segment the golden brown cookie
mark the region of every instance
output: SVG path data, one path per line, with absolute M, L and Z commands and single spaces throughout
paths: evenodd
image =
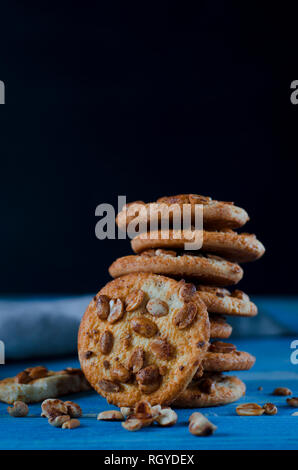
M 166 277 L 148 273 L 138 273 L 124 276 L 109 283 L 96 295 L 89 305 L 81 322 L 78 340 L 79 356 L 82 368 L 88 380 L 98 393 L 107 398 L 108 402 L 119 406 L 134 406 L 136 402 L 145 399 L 152 404 L 168 404 L 188 385 L 201 363 L 208 346 L 210 332 L 208 315 L 205 305 L 193 286 Z
M 243 351 L 237 351 L 236 347 L 232 344 L 219 341 L 214 341 L 209 347 L 208 351 L 205 355 L 202 365 L 203 371 L 216 371 L 220 372 L 236 370 L 248 370 L 254 365 L 255 361 L 255 357 L 248 353 Z M 200 376 L 200 368 L 198 373 Z
M 232 326 L 230 325 L 226 322 L 224 317 L 215 315 L 209 315 L 210 325 L 210 338 L 215 339 L 213 338 L 224 339 L 229 338 L 232 332 Z
M 32 403 L 42 401 L 48 398 L 53 398 L 72 393 L 82 392 L 91 389 L 89 385 L 80 369 L 68 368 L 64 370 L 55 372 L 48 369 L 42 366 L 38 366 L 25 369 L 14 377 L 7 378 L 0 381 L 0 400 L 5 402 L 11 404 L 19 400 L 28 403 Z
M 173 403 L 172 405 L 176 407 L 190 408 L 219 406 L 234 402 L 241 398 L 245 393 L 246 389 L 245 385 L 239 378 L 232 376 L 226 376 L 216 373 L 206 373 L 198 380 L 193 380 L 189 386 L 185 389 Z
M 257 306 L 252 302 L 250 300 L 249 296 L 240 290 L 235 290 L 232 292 L 224 288 L 202 285 L 198 285 L 197 288 L 199 294 L 206 305 L 208 312 L 212 313 L 228 315 L 252 317 L 258 314 Z
M 243 270 L 238 264 L 230 262 L 213 255 L 193 254 L 186 252 L 180 254 L 173 251 L 156 249 L 158 250 L 148 250 L 143 252 L 139 255 L 132 255 L 119 258 L 113 262 L 109 269 L 110 276 L 116 277 L 135 272 L 149 272 L 179 278 L 184 278 L 198 280 L 201 282 L 222 286 L 236 284 L 243 277 Z
M 254 234 L 243 233 L 239 234 L 231 230 L 221 231 L 209 231 L 203 230 L 203 239 L 201 251 L 208 253 L 213 253 L 217 255 L 222 256 L 230 261 L 241 262 L 246 262 L 253 261 L 261 257 L 265 251 L 264 247 Z M 144 232 L 136 236 L 131 242 L 132 249 L 135 253 L 139 253 L 145 250 L 159 248 L 172 250 L 183 250 L 186 244 L 195 240 L 199 233 L 198 231 L 189 229 L 181 231 L 171 229 L 167 231 L 163 230 L 159 230 L 148 232 Z
M 236 206 L 232 203 L 213 200 L 209 197 L 202 196 L 194 194 L 184 194 L 180 195 L 159 198 L 155 203 L 150 203 L 146 204 L 140 200 L 126 205 L 118 215 L 116 220 L 120 229 L 125 230 L 129 223 L 138 219 L 139 223 L 157 222 L 162 219 L 161 212 L 162 205 L 168 207 L 174 204 L 179 206 L 181 215 L 183 218 L 183 204 L 190 204 L 191 222 L 194 223 L 195 219 L 195 207 L 198 203 L 203 205 L 203 220 L 205 228 L 211 228 L 215 229 L 224 228 L 238 228 L 244 225 L 249 219 L 248 215 L 244 209 Z M 173 218 L 171 212 L 169 212 L 169 221 L 172 222 Z

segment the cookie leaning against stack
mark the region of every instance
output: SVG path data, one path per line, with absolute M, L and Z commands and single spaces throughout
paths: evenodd
M 210 333 L 207 309 L 196 290 L 184 283 L 180 283 L 172 279 L 149 273 L 135 273 L 121 277 L 107 284 L 94 298 L 86 310 L 80 326 L 78 341 L 79 357 L 82 369 L 87 379 L 97 392 L 107 398 L 108 402 L 120 406 L 133 406 L 144 398 L 152 404 L 169 404 L 186 388 L 201 365 L 208 347 Z
M 204 227 L 202 249 L 195 252 L 183 251 L 184 243 L 192 241 L 188 233 L 180 235 L 172 228 L 167 237 L 160 228 L 155 227 L 154 232 L 142 233 L 132 240 L 131 245 L 136 254 L 117 259 L 109 268 L 110 275 L 115 278 L 131 273 L 148 272 L 173 277 L 183 283 L 185 279 L 195 284 L 199 295 L 206 305 L 210 317 L 211 333 L 210 337 L 216 339 L 228 338 L 231 333 L 231 328 L 222 315 L 231 315 L 251 317 L 257 315 L 257 308 L 242 291 L 236 290 L 231 293 L 222 287 L 238 283 L 244 274 L 238 263 L 253 261 L 261 257 L 265 250 L 264 246 L 256 239 L 255 235 L 245 233 L 239 234 L 233 230 L 241 227 L 250 219 L 245 211 L 231 203 L 215 201 L 208 197 L 190 194 L 159 198 L 155 203 L 146 204 L 140 201 L 126 205 L 117 216 L 118 227 L 124 229 L 135 219 L 146 224 L 148 230 L 151 222 L 160 223 L 160 217 L 154 220 L 151 210 L 152 205 L 158 208 L 162 205 L 179 204 L 183 215 L 183 204 L 191 204 L 192 224 L 195 219 L 195 204 L 203 204 L 203 221 Z M 256 359 L 248 353 L 237 351 L 234 345 L 217 341 L 211 344 L 200 367 L 189 387 L 182 392 L 175 402 L 179 406 L 200 406 L 213 406 L 237 400 L 244 392 L 246 388 L 239 379 L 219 376 L 221 372 L 231 370 L 246 370 L 251 368 Z M 206 391 L 202 392 L 202 385 L 211 381 L 212 385 L 209 391 L 210 397 Z M 213 377 L 206 376 L 213 372 Z

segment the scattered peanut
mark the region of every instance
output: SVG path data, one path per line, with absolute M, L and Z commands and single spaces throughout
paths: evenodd
M 60 415 L 53 418 L 49 418 L 48 421 L 49 424 L 55 427 L 62 427 L 62 426 L 65 422 L 70 420 L 70 416 L 68 415 Z
M 273 395 L 281 396 L 285 396 L 292 395 L 292 391 L 288 388 L 284 387 L 280 387 L 276 388 L 273 392 Z
M 130 431 L 136 431 L 140 430 L 143 426 L 142 420 L 133 418 L 131 419 L 127 419 L 125 422 L 121 423 L 122 427 L 127 430 Z
M 159 412 L 158 416 L 154 419 L 159 425 L 164 426 L 172 426 L 177 423 L 178 418 L 177 413 L 176 415 L 175 411 L 170 408 L 162 408 Z
M 28 415 L 29 409 L 26 403 L 25 403 L 21 401 L 16 401 L 13 403 L 13 407 L 8 407 L 7 410 L 11 417 L 24 417 Z
M 269 415 L 273 415 L 277 414 L 277 408 L 274 404 L 270 403 L 266 403 L 263 407 L 265 414 Z
M 195 412 L 190 416 L 189 421 L 189 432 L 194 435 L 199 436 L 207 436 L 213 434 L 215 430 L 216 432 L 217 427 L 212 423 L 202 414 L 198 412 Z
M 62 429 L 72 429 L 76 428 L 80 426 L 80 421 L 77 419 L 72 419 L 65 421 L 62 425 Z
M 71 418 L 77 418 L 82 416 L 82 411 L 81 407 L 77 404 L 71 401 L 64 401 L 65 405 L 67 406 L 68 414 Z
M 122 407 L 121 406 L 120 411 L 124 418 L 126 418 L 133 413 L 133 409 L 129 407 Z
M 243 416 L 258 416 L 264 414 L 265 410 L 259 405 L 255 403 L 245 403 L 247 404 L 242 404 L 236 407 L 236 411 L 238 415 Z
M 288 404 L 289 405 L 293 407 L 298 407 L 298 397 L 291 397 L 293 398 L 289 398 L 286 400 Z
M 97 419 L 97 420 L 112 421 L 122 421 L 124 418 L 123 414 L 120 412 L 116 410 L 111 410 L 109 411 L 105 411 L 98 414 Z
M 62 400 L 56 399 L 47 399 L 42 402 L 41 407 L 42 411 L 41 416 L 49 418 L 54 418 L 57 416 L 62 415 L 66 415 L 68 414 L 68 410 L 67 406 Z

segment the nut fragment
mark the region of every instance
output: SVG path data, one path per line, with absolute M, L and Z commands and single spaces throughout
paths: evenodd
M 133 409 L 129 407 L 122 407 L 121 406 L 120 411 L 124 418 L 126 418 L 133 413 Z
M 106 392 L 117 392 L 121 389 L 120 388 L 119 384 L 113 383 L 112 381 L 103 379 L 99 381 L 98 384 L 101 389 Z
M 34 380 L 45 377 L 48 375 L 48 370 L 46 367 L 42 366 L 38 366 L 30 368 L 29 368 L 24 371 L 28 373 L 31 380 Z
M 266 403 L 263 407 L 265 414 L 269 415 L 273 415 L 277 414 L 277 408 L 274 404 L 270 403 Z
M 166 374 L 168 370 L 168 368 L 166 366 L 162 365 L 160 366 L 159 367 L 159 372 L 161 376 L 167 375 Z
M 123 414 L 117 410 L 108 410 L 110 411 L 105 411 L 98 414 L 97 419 L 97 420 L 112 421 L 122 421 L 124 418 Z
M 209 347 L 209 351 L 215 353 L 230 353 L 234 351 L 236 351 L 236 346 L 230 343 L 227 343 L 219 341 L 214 341 Z
M 251 301 L 250 300 L 249 296 L 242 291 L 237 289 L 232 292 L 231 296 L 247 302 Z
M 99 295 L 99 296 L 96 302 L 96 312 L 98 316 L 101 320 L 105 320 L 108 318 L 110 310 L 110 306 L 109 304 L 110 298 L 105 295 Z
M 193 194 L 189 194 L 189 202 L 192 204 L 204 204 L 202 205 L 208 204 L 213 200 L 211 199 L 213 198 L 200 195 Z
M 29 409 L 26 403 L 25 403 L 21 401 L 16 401 L 13 403 L 13 407 L 9 407 L 7 408 L 7 412 L 13 417 L 24 417 L 28 415 Z
M 208 378 L 203 378 L 198 381 L 197 385 L 200 391 L 203 393 L 209 394 L 214 390 L 215 386 L 214 381 L 210 378 L 206 377 Z
M 61 415 L 51 418 L 48 419 L 48 423 L 53 426 L 56 427 L 62 427 L 62 426 L 65 422 L 70 420 L 70 416 L 68 415 Z
M 127 296 L 126 301 L 126 310 L 128 311 L 132 311 L 136 309 L 141 306 L 146 297 L 145 293 L 141 290 L 137 290 L 133 291 Z
M 122 301 L 120 300 L 122 299 L 112 299 L 109 304 L 110 306 L 110 312 L 108 318 L 108 322 L 112 324 L 116 322 L 122 318 L 124 313 L 124 306 Z
M 131 375 L 129 370 L 126 369 L 122 364 L 118 363 L 111 369 L 111 376 L 112 380 L 116 382 L 125 383 L 129 380 Z
M 130 431 L 136 431 L 140 430 L 143 426 L 143 424 L 142 420 L 134 418 L 130 418 L 125 421 L 126 422 L 121 423 L 122 427 L 127 430 Z
M 293 398 L 289 398 L 286 400 L 288 404 L 289 405 L 293 407 L 298 407 L 298 397 L 291 397 Z
M 184 301 L 187 302 L 191 301 L 193 297 L 196 292 L 196 288 L 194 284 L 188 283 L 183 282 L 183 285 L 180 287 L 179 292 L 179 298 Z
M 129 362 L 128 366 L 132 371 L 135 374 L 141 369 L 143 368 L 145 360 L 145 354 L 144 350 L 140 347 L 136 347 L 131 356 Z
M 125 349 L 129 349 L 131 345 L 132 338 L 130 333 L 127 333 L 122 336 L 121 340 L 123 344 L 123 348 Z
M 142 369 L 137 373 L 136 378 L 139 384 L 146 385 L 150 385 L 158 381 L 160 377 L 159 371 L 158 367 L 154 365 L 150 365 Z
M 49 418 L 54 418 L 57 416 L 62 415 L 66 415 L 68 414 L 68 410 L 67 406 L 62 400 L 56 399 L 47 399 L 42 402 L 41 407 L 42 411 L 41 416 Z
M 142 393 L 143 392 L 145 394 L 151 394 L 157 390 L 160 386 L 160 380 L 157 381 L 150 384 L 139 384 L 139 387 Z
M 261 406 L 255 403 L 245 403 L 247 404 L 242 404 L 236 407 L 236 411 L 238 415 L 243 416 L 257 416 L 261 415 L 266 411 Z
M 149 319 L 145 317 L 133 317 L 131 320 L 131 326 L 134 331 L 140 335 L 148 338 L 153 336 L 157 333 L 158 329 L 156 324 Z
M 104 331 L 100 337 L 99 344 L 99 348 L 102 354 L 109 354 L 111 351 L 113 347 L 113 339 L 114 341 L 113 335 L 110 331 L 106 330 L 107 331 Z
M 164 426 L 172 426 L 177 423 L 178 418 L 177 413 L 176 415 L 175 411 L 170 408 L 162 408 L 159 413 L 155 420 L 159 425 Z
M 177 256 L 177 253 L 175 251 L 171 250 L 166 250 L 158 249 L 155 251 L 155 255 L 158 256 L 175 257 Z
M 172 357 L 173 353 L 173 348 L 170 343 L 165 340 L 161 339 L 157 339 L 153 341 L 152 342 L 150 346 L 152 352 L 160 359 L 164 360 L 168 360 Z
M 190 302 L 186 304 L 180 309 L 175 313 L 173 321 L 175 326 L 176 326 L 180 329 L 184 329 L 192 324 L 197 314 L 197 308 L 196 304 Z
M 80 406 L 76 403 L 71 401 L 64 401 L 65 405 L 67 406 L 68 414 L 71 418 L 77 418 L 82 416 L 82 410 Z
M 202 413 L 196 412 L 190 416 L 189 421 L 190 422 L 189 427 L 189 432 L 194 435 L 199 436 L 207 436 L 213 434 L 215 430 L 216 432 L 217 427 L 206 418 Z
M 285 396 L 292 395 L 292 391 L 288 388 L 284 387 L 278 387 L 273 391 L 273 395 L 281 396 Z
M 88 360 L 89 359 L 93 356 L 93 352 L 89 350 L 84 353 L 83 354 L 84 359 Z
M 139 419 L 146 419 L 155 418 L 159 413 L 158 409 L 152 407 L 149 402 L 148 402 L 144 400 L 139 402 L 135 405 L 133 416 L 133 417 Z
M 77 419 L 71 419 L 69 420 L 68 420 L 62 424 L 62 429 L 72 429 L 76 428 L 80 426 L 80 421 Z
M 156 317 L 159 317 L 167 315 L 169 310 L 168 307 L 167 303 L 159 299 L 153 299 L 149 300 L 146 306 L 147 311 L 152 315 Z
M 26 384 L 30 382 L 31 380 L 30 376 L 29 376 L 28 372 L 24 371 L 21 371 L 21 372 L 17 374 L 15 378 L 15 382 L 22 384 Z

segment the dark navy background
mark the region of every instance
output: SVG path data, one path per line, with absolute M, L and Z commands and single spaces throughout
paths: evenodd
M 116 204 L 118 195 L 126 194 L 129 200 L 153 200 L 162 195 L 192 192 L 234 202 L 247 209 L 252 219 L 244 231 L 255 231 L 268 250 L 262 260 L 245 266 L 245 277 L 239 286 L 250 293 L 297 294 L 297 138 L 298 108 L 290 103 L 290 83 L 298 77 L 296 39 L 296 12 L 289 8 L 243 6 L 238 2 L 196 2 L 196 6 L 174 1 L 154 4 L 141 2 L 11 2 L 1 3 L 0 32 L 0 78 L 6 84 L 6 104 L 0 107 L 1 203 L 1 256 L 0 293 L 68 292 L 73 293 L 97 291 L 108 278 L 107 267 L 115 258 L 130 252 L 129 241 L 98 241 L 95 237 L 95 207 L 102 202 Z

